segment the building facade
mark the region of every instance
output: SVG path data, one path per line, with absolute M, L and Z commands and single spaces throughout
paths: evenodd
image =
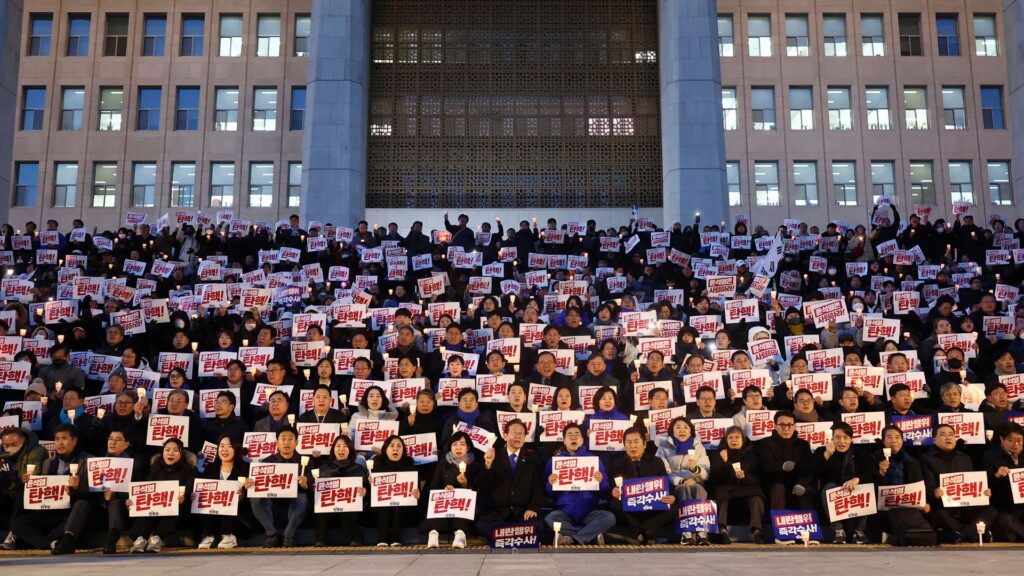
M 602 225 L 620 222 L 631 206 L 663 223 L 688 222 L 698 210 L 712 223 L 743 212 L 768 225 L 789 217 L 864 222 L 877 196 L 890 195 L 905 212 L 920 202 L 948 214 L 953 200 L 972 202 L 974 214 L 1014 216 L 1024 162 L 1024 99 L 1019 58 L 1023 7 L 1016 0 L 32 0 L 23 5 L 8 0 L 3 20 L 20 69 L 3 77 L 13 108 L 10 159 L 0 144 L 10 221 L 80 218 L 101 228 L 119 225 L 127 211 L 147 212 L 151 219 L 180 210 L 233 210 L 238 218 L 272 222 L 297 212 L 309 220 L 440 225 L 442 211 L 468 212 L 475 221 L 501 216 L 507 223 L 529 217 L 596 218 Z

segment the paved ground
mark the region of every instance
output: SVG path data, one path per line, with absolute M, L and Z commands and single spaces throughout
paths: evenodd
M 580 549 L 549 553 L 488 553 L 485 549 L 423 554 L 421 550 L 373 553 L 324 553 L 310 550 L 297 553 L 171 553 L 158 555 L 105 557 L 96 554 L 57 558 L 47 555 L 0 555 L 0 574 L 30 573 L 34 576 L 226 576 L 230 575 L 265 576 L 284 574 L 291 576 L 335 575 L 378 576 L 520 576 L 536 574 L 574 576 L 668 576 L 685 572 L 704 575 L 759 574 L 775 572 L 788 575 L 887 574 L 895 571 L 932 576 L 975 574 L 1019 574 L 1024 548 L 988 547 L 983 550 L 966 547 L 909 550 L 878 547 L 804 549 L 787 547 L 753 549 L 742 547 L 693 551 L 676 547 L 672 551 L 627 549 L 599 552 Z

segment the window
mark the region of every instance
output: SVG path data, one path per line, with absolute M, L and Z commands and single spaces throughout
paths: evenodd
M 123 87 L 108 87 L 106 88 L 101 88 L 100 94 L 99 113 L 99 125 L 98 129 L 101 131 L 120 131 L 122 127 Z
M 832 162 L 832 168 L 834 199 L 837 205 L 844 206 L 857 206 L 857 201 L 856 164 L 853 162 Z
M 872 87 L 870 86 L 866 88 L 867 126 L 869 130 L 891 130 L 891 119 L 889 107 L 889 91 L 888 87 Z
M 32 14 L 30 17 L 30 32 L 28 48 L 28 56 L 49 56 L 52 36 L 53 18 L 51 14 Z
M 159 130 L 160 122 L 161 87 L 139 87 L 139 94 L 137 130 L 144 131 L 154 131 Z
M 126 14 L 107 14 L 106 19 L 106 34 L 104 40 L 104 56 L 125 56 L 127 52 L 129 16 Z
M 807 14 L 787 14 L 785 18 L 787 56 L 792 57 L 802 57 L 809 56 L 808 19 Z
M 989 199 L 992 204 L 1003 205 L 1014 205 L 1010 173 L 1009 163 L 1005 161 L 991 161 L 987 163 L 989 194 Z
M 289 163 L 288 188 L 288 207 L 300 207 L 302 176 L 302 164 L 298 162 Z
M 186 131 L 195 131 L 199 129 L 200 88 L 196 87 L 179 87 L 177 90 L 177 103 L 175 121 L 175 130 Z
M 720 57 L 734 57 L 734 43 L 733 16 L 731 15 L 718 15 L 718 36 Z
M 755 163 L 755 188 L 756 204 L 759 206 L 780 206 L 780 200 L 778 178 L 778 163 L 774 162 L 766 162 L 762 163 Z
M 203 50 L 205 19 L 204 15 L 200 14 L 187 14 L 182 16 L 182 25 L 180 55 L 184 57 L 193 56 L 203 56 Z
M 257 22 L 257 46 L 256 57 L 278 57 L 280 54 L 280 34 L 281 28 L 279 15 L 259 15 Z
M 196 206 L 194 190 L 196 171 L 196 165 L 193 163 L 173 163 L 172 168 L 171 187 L 170 191 L 172 207 L 180 207 L 191 208 Z
M 794 202 L 796 206 L 818 206 L 817 167 L 816 162 L 793 162 L 794 188 Z
M 54 191 L 54 207 L 75 207 L 77 192 L 77 183 L 78 167 L 77 163 L 56 163 L 55 168 Z
M 21 130 L 26 131 L 38 131 L 43 129 L 44 114 L 45 110 L 46 87 L 24 87 L 23 91 L 21 125 Z
M 68 40 L 66 56 L 88 56 L 88 50 L 91 21 L 89 14 L 69 14 Z
M 733 131 L 738 130 L 738 105 L 736 87 L 722 88 L 722 102 L 724 129 L 728 131 Z
M 225 14 L 220 16 L 220 48 L 219 55 L 222 57 L 240 57 L 242 53 L 243 37 L 243 16 L 234 14 L 229 15 Z
M 933 176 L 932 161 L 910 161 L 911 188 L 911 195 L 912 203 L 918 204 L 935 205 L 935 188 Z
M 210 207 L 222 207 L 226 208 L 233 206 L 233 197 L 235 170 L 235 165 L 232 163 L 211 163 Z
M 901 56 L 922 56 L 923 52 L 921 32 L 921 16 L 917 13 L 900 13 L 898 19 L 899 27 Z
M 96 163 L 94 166 L 94 177 L 92 203 L 92 207 L 97 208 L 109 208 L 115 206 L 117 194 L 117 164 L 105 163 Z
M 998 56 L 998 46 L 995 23 L 995 14 L 974 14 L 975 43 L 976 47 L 975 52 L 976 56 L 989 57 L 993 57 Z
M 774 94 L 774 88 L 770 87 L 754 87 L 751 91 L 751 98 L 753 122 L 753 129 L 760 131 L 770 131 L 776 129 Z
M 850 87 L 828 87 L 828 94 L 829 116 L 829 124 L 830 130 L 840 130 L 845 131 L 853 129 L 851 104 L 850 102 Z
M 272 87 L 268 88 L 262 87 L 257 87 L 254 89 L 253 120 L 253 131 L 276 131 L 277 89 Z
M 726 162 L 726 169 L 729 206 L 742 206 L 740 172 L 739 162 Z
M 906 125 L 906 130 L 929 130 L 929 116 L 927 106 L 927 91 L 926 87 L 914 87 L 908 86 L 904 88 L 904 101 Z
M 880 14 L 862 14 L 861 19 L 862 54 L 866 57 L 881 57 L 885 55 L 884 17 Z
M 165 52 L 167 18 L 165 14 L 146 14 L 144 21 L 143 56 L 153 56 L 157 57 L 164 56 Z
M 84 113 L 84 102 L 85 92 L 83 87 L 65 87 L 62 92 L 62 102 L 61 117 L 59 129 L 62 130 L 77 131 L 81 130 Z
M 938 54 L 941 56 L 959 56 L 960 52 L 958 32 L 958 18 L 956 14 L 936 14 L 936 32 L 938 44 Z
M 942 87 L 945 130 L 963 130 L 967 129 L 967 124 L 965 106 L 964 89 L 961 87 Z
M 879 198 L 884 196 L 891 199 L 895 197 L 895 170 L 894 163 L 890 161 L 877 161 L 871 163 L 872 205 L 877 204 Z
M 237 131 L 238 125 L 239 89 L 236 87 L 216 88 L 215 115 L 215 120 L 214 131 Z
M 16 164 L 15 173 L 16 183 L 13 198 L 13 206 L 18 207 L 30 207 L 34 206 L 37 192 L 39 164 L 36 162 L 20 162 Z
M 306 106 L 306 86 L 297 86 L 292 88 L 290 122 L 290 130 L 294 131 L 303 130 L 304 126 L 304 118 Z
M 811 87 L 791 87 L 789 91 L 790 117 L 790 129 L 798 131 L 814 130 L 813 113 L 813 93 Z
M 971 162 L 967 161 L 950 161 L 948 165 L 950 184 L 950 202 L 965 202 L 974 206 L 975 202 L 971 174 Z
M 250 168 L 249 201 L 249 207 L 270 207 L 272 204 L 274 176 L 274 165 L 271 163 L 251 163 Z
M 311 17 L 307 14 L 298 14 L 295 20 L 294 45 L 294 55 L 297 57 L 304 57 L 309 55 L 309 41 L 311 34 Z
M 748 43 L 749 55 L 752 57 L 770 57 L 772 53 L 771 28 L 771 19 L 770 15 L 763 14 L 761 15 L 750 15 L 748 18 Z
M 984 128 L 992 130 L 1002 130 L 1006 128 L 1004 119 L 1002 87 L 998 86 L 981 86 L 981 95 L 983 119 Z
M 826 14 L 823 19 L 824 45 L 825 57 L 847 57 L 846 20 L 846 16 L 843 14 Z
M 157 171 L 155 163 L 135 163 L 133 169 L 133 177 L 132 196 L 131 203 L 132 207 L 153 207 L 155 204 L 156 192 L 156 173 Z

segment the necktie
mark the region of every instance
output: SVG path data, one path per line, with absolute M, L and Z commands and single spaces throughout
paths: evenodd
M 515 453 L 509 455 L 509 460 L 510 468 L 513 474 L 515 474 L 517 465 L 517 458 Z

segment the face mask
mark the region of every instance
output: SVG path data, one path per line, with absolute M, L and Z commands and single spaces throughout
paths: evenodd
M 944 233 L 945 232 L 945 228 L 944 226 L 940 226 L 936 228 L 936 232 L 940 233 Z
M 795 326 L 800 324 L 801 322 L 799 317 L 794 317 L 790 318 L 787 318 L 787 323 L 790 325 Z
M 175 326 L 178 328 L 182 328 L 186 325 L 185 324 L 184 320 L 178 319 L 179 320 L 175 320 Z
M 244 326 L 247 331 L 251 331 L 255 329 L 257 325 L 254 323 L 248 323 Z
M 946 363 L 950 370 L 955 371 L 959 371 L 962 366 L 962 360 L 955 358 L 947 358 Z
M 864 304 L 860 302 L 857 302 L 853 303 L 852 308 L 855 312 L 862 312 L 864 309 Z
M 123 240 L 127 236 L 124 234 L 118 234 L 118 238 Z

